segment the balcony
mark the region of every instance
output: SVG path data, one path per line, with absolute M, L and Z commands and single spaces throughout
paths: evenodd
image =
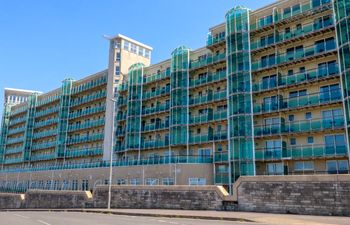
M 214 37 L 213 38 L 212 34 L 208 34 L 207 40 L 206 43 L 207 48 L 208 48 L 222 44 L 223 45 L 226 39 L 225 38 L 225 34 L 221 34 Z
M 324 55 L 330 54 L 336 50 L 336 46 L 335 41 L 332 41 L 322 46 L 316 45 L 311 46 L 302 48 L 294 51 L 285 53 L 270 57 L 268 60 L 260 60 L 252 62 L 252 71 L 256 71 L 254 72 L 261 71 L 267 69 L 275 68 L 276 66 L 287 65 L 292 63 L 296 63 L 301 60 L 304 60 L 317 57 Z
M 55 129 L 51 130 L 46 130 L 41 132 L 35 133 L 33 135 L 33 139 L 46 138 L 44 137 L 56 136 L 58 133 L 59 132 Z
M 104 98 L 106 97 L 106 93 L 107 92 L 103 91 L 99 93 L 96 93 L 84 96 L 84 97 L 77 98 L 71 101 L 71 107 L 72 107 L 88 103 L 89 102 L 94 101 L 99 99 Z
M 270 149 L 256 149 L 255 153 L 255 157 L 257 161 L 263 161 L 280 160 L 284 159 L 285 160 L 293 160 L 323 158 L 327 158 L 342 157 L 347 156 L 347 149 L 346 145 L 336 145 L 332 146 L 320 145 L 303 145 L 299 146 L 293 146 L 280 148 Z
M 164 104 L 160 104 L 153 107 L 143 107 L 142 110 L 142 115 L 149 115 L 154 113 L 158 113 L 168 111 L 170 107 L 170 103 L 162 103 Z
M 216 175 L 215 176 L 215 184 L 229 184 L 229 174 L 218 174 Z
M 205 114 L 201 115 L 193 116 L 190 117 L 190 124 L 197 124 L 208 123 L 213 121 L 226 120 L 227 118 L 227 111 L 225 110 L 221 111 L 218 111 L 211 114 Z
M 6 144 L 9 145 L 19 143 L 24 142 L 25 138 L 24 137 L 20 137 L 18 138 L 11 138 L 7 139 Z
M 254 128 L 255 137 L 261 137 L 277 135 L 285 135 L 298 133 L 317 132 L 321 132 L 326 130 L 330 130 L 343 129 L 344 127 L 344 118 L 341 116 L 337 116 L 339 117 L 331 118 L 313 119 L 288 122 L 282 122 L 278 124 L 264 125 L 256 125 Z
M 26 122 L 27 118 L 27 116 L 23 116 L 25 117 L 18 117 L 20 118 L 10 120 L 9 125 L 10 126 L 16 125 L 21 123 Z
M 103 140 L 104 136 L 104 134 L 102 133 L 98 133 L 94 134 L 88 135 L 83 135 L 75 137 L 72 137 L 67 140 L 67 144 L 71 145 L 74 144 L 84 143 L 89 142 L 93 142 Z
M 277 88 L 284 88 L 289 86 L 296 85 L 313 82 L 322 80 L 337 76 L 339 76 L 339 71 L 338 64 L 332 64 L 332 65 L 315 69 L 310 70 L 302 73 L 298 73 L 291 75 L 279 75 L 277 79 L 275 80 L 270 80 L 267 82 L 263 82 L 255 83 L 253 86 L 253 91 L 256 92 L 260 92 L 269 90 Z
M 83 130 L 88 129 L 94 127 L 103 126 L 105 124 L 105 120 L 103 119 L 97 119 L 99 120 L 88 121 L 80 124 L 74 123 L 76 124 L 70 124 L 68 127 L 68 131 L 70 132 L 79 130 Z
M 250 25 L 250 29 L 253 33 L 253 31 L 263 30 L 267 28 L 275 23 L 276 24 L 286 22 L 286 21 L 294 19 L 294 18 L 310 12 L 313 13 L 318 11 L 322 11 L 324 9 L 330 9 L 332 5 L 328 2 L 329 3 L 324 3 L 320 5 L 313 5 L 313 1 L 309 1 L 308 3 L 302 5 L 298 8 L 292 10 L 288 13 L 275 13 L 275 15 L 273 15 L 274 18 L 274 22 L 272 17 L 268 17 L 263 20 L 258 21 L 260 22 L 253 23 Z
M 99 148 L 96 148 L 92 149 L 67 149 L 66 154 L 65 152 L 65 157 L 68 158 L 84 157 L 89 156 L 102 155 L 103 153 L 103 149 Z
M 107 77 L 105 74 L 104 76 L 80 85 L 72 88 L 72 94 L 76 94 L 84 91 L 89 90 L 96 87 L 100 86 L 107 83 Z
M 11 135 L 19 133 L 24 132 L 26 128 L 25 126 L 20 126 L 22 127 L 18 127 L 13 129 L 9 129 L 8 134 L 9 135 Z
M 39 107 L 43 105 L 44 105 L 60 100 L 61 96 L 60 94 L 54 94 L 56 95 L 49 96 L 45 98 L 44 99 L 37 102 L 36 106 Z
M 6 155 L 11 154 L 22 153 L 23 149 L 22 147 L 18 147 L 14 148 L 6 148 L 5 153 Z
M 143 84 L 147 84 L 153 82 L 167 78 L 171 78 L 170 77 L 171 74 L 170 69 L 168 69 L 159 73 L 157 73 L 150 75 L 145 75 L 143 79 Z
M 262 49 L 274 46 L 275 44 L 279 44 L 293 40 L 293 39 L 302 38 L 308 37 L 326 30 L 334 27 L 334 22 L 332 17 L 330 20 L 325 22 L 325 21 L 321 22 L 305 24 L 299 29 L 294 29 L 289 32 L 283 32 L 274 36 L 274 37 L 267 40 L 262 40 L 252 41 L 251 46 L 251 50 L 262 50 Z
M 27 112 L 27 106 L 28 105 L 17 108 L 12 111 L 11 110 L 10 116 L 12 117 L 22 113 Z
M 55 153 L 51 153 L 49 154 L 36 154 L 31 156 L 30 159 L 32 161 L 43 161 L 56 159 L 56 155 Z
M 300 96 L 291 98 L 282 99 L 282 98 L 278 101 L 273 101 L 266 104 L 260 104 L 262 105 L 256 104 L 254 107 L 254 114 L 262 114 L 276 112 L 280 110 L 289 110 L 301 108 L 305 107 L 318 106 L 330 104 L 337 103 L 341 102 L 342 100 L 340 89 L 337 90 L 333 90 L 329 92 L 325 92 L 309 94 L 304 96 Z
M 34 150 L 32 151 L 45 149 L 52 148 L 56 147 L 56 141 L 51 141 L 49 142 L 33 143 L 32 148 L 30 149 Z
M 118 91 L 127 91 L 128 89 L 128 83 L 127 82 L 120 84 L 118 87 Z
M 59 108 L 57 105 L 56 107 L 50 108 L 44 110 L 38 111 L 35 113 L 35 117 L 37 118 L 49 115 L 54 113 L 58 113 L 59 112 Z
M 165 86 L 167 87 L 159 88 L 158 88 L 154 91 L 152 91 L 144 92 L 142 96 L 144 101 L 145 100 L 150 99 L 155 97 L 159 97 L 163 95 L 169 95 L 170 93 L 170 86 Z
M 118 113 L 116 117 L 116 120 L 119 121 L 126 120 L 126 113 Z
M 190 79 L 190 87 L 192 88 L 200 86 L 207 84 L 212 83 L 226 79 L 226 71 L 219 71 L 221 72 L 211 73 L 210 73 L 203 77 L 195 79 L 191 78 Z
M 140 129 L 144 132 L 155 131 L 164 129 L 168 129 L 169 127 L 169 122 L 164 122 L 162 123 L 154 123 L 144 124 L 146 125 L 142 126 L 142 129 Z
M 228 162 L 228 152 L 216 152 L 214 158 L 214 162 L 217 163 L 224 162 Z
M 49 119 L 44 121 L 35 122 L 34 126 L 35 130 L 37 128 L 39 128 L 52 125 L 55 124 L 57 124 L 59 122 L 59 118 L 51 118 L 53 119 Z
M 197 135 L 190 134 L 189 139 L 189 143 L 192 144 L 198 144 L 210 142 L 214 141 L 227 140 L 227 131 L 225 130 L 221 130 L 223 131 L 218 131 L 214 133 L 204 134 L 195 134 Z
M 214 55 L 209 55 L 206 57 L 202 59 L 196 60 L 191 60 L 190 65 L 190 69 L 193 70 L 204 67 L 208 66 L 212 64 L 218 63 L 224 61 L 225 61 L 226 57 L 226 53 L 220 53 L 222 54 Z
M 156 139 L 152 140 L 143 140 L 141 143 L 141 149 L 149 149 L 164 148 L 169 146 L 169 140 L 167 139 L 162 140 Z
M 84 109 L 80 111 L 75 111 L 71 113 L 70 113 L 69 117 L 70 119 L 74 119 L 76 118 L 85 116 L 95 114 L 100 112 L 104 112 L 105 111 L 105 107 L 104 105 L 102 106 L 94 107 L 86 109 Z
M 216 92 L 209 94 L 204 95 L 195 97 L 191 97 L 189 103 L 189 105 L 195 105 L 206 104 L 212 102 L 226 100 L 227 96 L 227 91 L 225 90 L 221 90 L 223 91 Z
M 22 163 L 23 161 L 22 157 L 18 157 L 20 158 L 6 158 L 4 164 L 11 164 Z

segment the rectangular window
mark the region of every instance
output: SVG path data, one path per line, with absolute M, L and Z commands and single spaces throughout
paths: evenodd
M 294 170 L 299 171 L 315 170 L 314 169 L 314 162 L 312 161 L 298 161 L 294 163 Z
M 151 186 L 159 185 L 159 180 L 156 178 L 146 178 L 146 185 Z
M 131 44 L 130 52 L 136 54 L 137 52 L 137 45 L 136 45 L 132 43 Z
M 135 185 L 140 185 L 140 179 L 138 178 L 131 178 L 129 181 L 130 185 L 132 185 L 137 186 Z
M 346 160 L 328 160 L 327 162 L 326 160 L 326 164 L 327 172 L 330 174 L 342 174 L 347 173 L 349 172 L 348 161 Z
M 174 178 L 163 178 L 162 181 L 162 185 L 174 185 Z
M 129 49 L 130 43 L 128 41 L 124 41 L 124 48 L 123 46 L 124 50 L 129 51 Z
M 201 185 L 206 185 L 206 179 L 204 178 L 189 178 L 189 185 L 193 186 L 192 185 L 196 186 Z
M 290 138 L 290 145 L 296 145 L 296 138 Z
M 305 115 L 305 119 L 312 119 L 312 113 L 310 112 L 306 112 Z
M 150 50 L 145 49 L 145 52 L 144 57 L 149 59 L 150 57 Z
M 118 76 L 120 75 L 120 67 L 118 66 L 116 66 L 115 71 L 115 75 Z
M 283 173 L 283 163 L 268 163 L 267 166 L 267 175 L 282 175 Z
M 309 144 L 313 144 L 314 142 L 314 137 L 310 136 L 312 137 L 307 137 L 307 143 Z
M 138 55 L 143 56 L 144 56 L 144 48 L 140 47 L 139 48 Z

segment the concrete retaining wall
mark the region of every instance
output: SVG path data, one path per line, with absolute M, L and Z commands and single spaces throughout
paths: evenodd
M 222 187 L 212 186 L 113 186 L 112 189 L 111 208 L 133 208 L 156 209 L 175 209 L 198 210 L 222 210 L 222 201 L 228 194 Z M 108 190 L 108 186 L 98 186 L 94 193 L 94 206 L 97 208 L 104 208 L 107 206 Z
M 24 207 L 24 203 L 25 195 L 23 194 L 4 193 L 0 193 L 0 209 L 18 209 Z
M 92 201 L 92 196 L 90 192 L 80 191 L 59 191 L 37 190 L 28 190 L 25 195 L 25 208 L 43 208 L 47 209 L 54 208 L 58 209 L 61 208 L 85 208 L 87 204 Z
M 240 177 L 236 182 L 234 186 L 234 200 L 238 201 L 238 210 L 241 211 L 278 213 L 308 214 L 313 215 L 329 215 L 350 216 L 350 175 L 316 175 L 308 176 L 299 175 L 295 176 L 267 176 L 245 177 Z

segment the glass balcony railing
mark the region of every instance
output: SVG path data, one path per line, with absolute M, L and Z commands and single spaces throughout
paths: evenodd
M 222 140 L 226 140 L 227 138 L 227 132 L 226 130 L 222 130 L 214 133 L 204 134 L 195 134 L 197 135 L 190 134 L 189 139 L 189 143 L 192 144 L 196 144 L 205 143 L 213 141 Z
M 274 112 L 279 110 L 290 109 L 294 109 L 304 107 L 314 106 L 328 104 L 341 101 L 341 94 L 340 89 L 336 89 L 328 92 L 314 93 L 303 96 L 294 97 L 285 99 L 282 99 L 281 97 L 280 101 L 275 101 L 264 104 L 259 105 L 258 103 L 254 107 L 254 113 L 258 114 Z
M 331 7 L 330 1 L 326 1 L 323 3 L 317 4 L 313 4 L 312 0 L 308 2 L 290 10 L 288 13 L 275 13 L 274 15 L 261 20 L 259 22 L 253 23 L 250 26 L 251 31 L 253 31 L 258 30 L 273 24 L 273 23 L 278 23 L 284 20 L 290 19 L 294 17 L 305 13 L 310 11 L 318 10 L 321 8 L 327 7 Z M 273 19 L 274 16 L 274 20 Z
M 218 174 L 220 175 L 215 175 L 215 184 L 229 184 L 229 175 L 227 174 Z
M 22 147 L 18 147 L 14 148 L 6 148 L 5 154 L 13 154 L 20 153 L 24 150 L 23 149 Z
M 128 83 L 126 82 L 121 84 L 120 84 L 118 88 L 118 91 L 124 91 L 128 90 Z
M 194 79 L 190 78 L 190 87 L 192 87 L 201 86 L 201 85 L 226 79 L 226 71 L 219 71 L 221 72 L 211 73 L 210 73 L 206 76 L 200 78 Z
M 51 136 L 54 136 L 58 134 L 58 131 L 55 129 L 51 129 L 53 130 L 47 130 L 36 133 L 33 134 L 33 139 L 37 139 Z
M 59 122 L 59 118 L 51 118 L 53 119 L 49 119 L 44 121 L 35 122 L 34 127 L 35 128 L 43 127 L 55 124 Z
M 56 159 L 56 155 L 55 153 L 51 153 L 49 154 L 36 154 L 31 156 L 30 159 L 32 161 L 42 161 Z
M 222 90 L 222 91 L 211 93 L 213 94 L 208 94 L 200 96 L 192 97 L 190 98 L 189 105 L 195 105 L 207 103 L 211 102 L 218 101 L 226 99 L 227 95 L 227 91 L 226 90 Z
M 105 120 L 103 119 L 99 119 L 91 121 L 90 121 L 79 124 L 72 124 L 68 126 L 68 131 L 70 132 L 80 130 L 86 129 L 94 127 L 103 126 L 105 124 Z
M 214 162 L 228 162 L 228 152 L 217 152 L 215 153 Z
M 56 141 L 50 141 L 50 142 L 34 143 L 32 146 L 32 150 L 38 150 L 50 148 L 56 147 Z
M 143 140 L 141 143 L 141 149 L 149 149 L 168 147 L 169 145 L 169 140 L 167 139 L 161 140 L 156 139 L 152 140 Z
M 313 119 L 288 122 L 281 123 L 277 124 L 265 125 L 258 125 L 254 126 L 254 132 L 256 137 L 260 137 L 273 135 L 284 134 L 291 134 L 296 133 L 311 132 L 344 128 L 344 118 L 339 116 L 340 117 L 331 118 Z
M 164 104 L 160 104 L 153 107 L 146 107 L 142 108 L 142 115 L 146 115 L 156 113 L 167 111 L 168 111 L 170 107 L 170 103 L 162 103 Z
M 80 85 L 72 88 L 72 94 L 74 94 L 88 90 L 93 88 L 107 83 L 107 75 L 104 75 L 104 76 Z
M 279 160 L 283 158 L 296 159 L 301 159 L 314 158 L 323 157 L 321 158 L 332 157 L 347 156 L 347 149 L 346 145 L 332 145 L 334 146 L 325 145 L 319 144 L 321 145 L 310 145 L 292 146 L 280 148 L 268 149 L 256 149 L 255 156 L 256 160 Z
M 212 163 L 213 161 L 212 157 L 208 156 L 207 157 L 203 156 L 197 156 L 193 155 L 185 156 L 173 155 L 175 156 L 166 156 L 150 157 L 146 159 L 134 160 L 130 159 L 126 160 L 117 160 L 112 162 L 112 167 L 125 166 L 152 165 L 157 164 L 163 164 L 186 163 L 196 164 L 207 163 Z M 34 171 L 57 170 L 63 170 L 65 169 L 70 170 L 74 169 L 95 168 L 104 168 L 109 167 L 109 162 L 101 161 L 103 160 L 95 162 L 87 163 L 63 163 L 51 165 L 41 165 L 34 167 L 25 167 L 4 169 L 3 172 L 19 172 Z M 17 162 L 22 162 L 22 158 Z
M 54 94 L 56 95 L 52 95 L 47 97 L 43 99 L 38 101 L 36 105 L 37 107 L 40 106 L 48 104 L 54 102 L 58 100 L 60 100 L 61 95 L 59 94 Z
M 16 119 L 10 120 L 9 125 L 9 126 L 16 125 L 21 123 L 26 122 L 27 118 L 27 116 L 23 116 L 25 117 L 20 117 Z
M 20 158 L 6 158 L 4 163 L 7 164 L 12 164 L 19 163 L 23 162 L 23 161 L 22 157 L 18 157 Z
M 88 135 L 83 135 L 76 137 L 72 137 L 68 139 L 67 144 L 75 144 L 87 142 L 90 142 L 103 140 L 104 136 L 104 134 L 102 133 L 98 133 L 94 134 Z
M 166 78 L 170 78 L 171 73 L 169 68 L 166 70 L 159 73 L 157 73 L 150 75 L 145 75 L 143 79 L 143 82 L 144 84 L 153 82 L 159 80 Z
M 96 148 L 92 149 L 67 149 L 66 154 L 65 152 L 65 157 L 67 158 L 84 157 L 89 156 L 102 155 L 103 153 L 103 149 L 101 148 Z
M 120 107 L 123 106 L 127 104 L 127 99 L 122 98 L 118 98 L 117 105 L 118 106 Z
M 142 127 L 142 131 L 153 131 L 162 129 L 166 129 L 169 128 L 169 122 L 163 122 L 161 123 L 152 123 L 146 124 L 143 126 Z
M 197 60 L 192 60 L 190 63 L 190 69 L 195 69 L 207 66 L 211 64 L 216 63 L 222 61 L 226 59 L 226 53 L 220 53 L 222 54 L 213 55 L 209 55 L 205 58 Z
M 20 137 L 16 138 L 11 138 L 7 139 L 7 142 L 6 142 L 8 145 L 18 143 L 24 142 L 25 138 L 23 137 Z
M 295 51 L 285 53 L 270 57 L 269 60 L 260 60 L 252 62 L 252 70 L 255 71 L 273 67 L 279 64 L 290 63 L 304 58 L 313 57 L 319 55 L 325 54 L 333 51 L 336 50 L 336 46 L 335 41 L 333 41 L 328 43 L 321 46 L 319 45 L 312 45 L 314 46 L 306 47 L 302 48 Z
M 96 107 L 80 110 L 82 111 L 75 111 L 70 113 L 69 118 L 72 119 L 85 116 L 88 115 L 95 114 L 100 112 L 104 112 L 105 110 L 105 106 L 103 105 L 101 106 Z
M 294 75 L 280 75 L 277 79 L 273 80 L 268 80 L 268 82 L 264 82 L 256 83 L 253 86 L 253 91 L 257 92 L 261 91 L 268 90 L 279 87 L 284 87 L 292 85 L 298 84 L 315 81 L 323 79 L 334 76 L 339 75 L 339 73 L 338 64 L 332 64 L 330 65 L 325 67 L 321 67 L 316 69 L 309 70 L 305 72 L 293 74 Z
M 211 46 L 221 42 L 225 41 L 225 35 L 224 33 L 215 37 L 211 36 L 213 35 L 211 34 L 208 35 L 206 44 L 207 46 Z
M 221 111 L 218 111 L 211 114 L 205 114 L 201 115 L 193 116 L 190 117 L 190 124 L 196 124 L 207 123 L 212 121 L 223 120 L 227 119 L 227 111 L 225 110 Z
M 95 93 L 93 94 L 87 95 L 81 98 L 77 98 L 73 100 L 72 99 L 71 106 L 73 106 L 71 107 L 80 105 L 93 101 L 103 98 L 107 97 L 106 96 L 106 93 L 107 92 L 103 91 L 99 93 Z
M 126 120 L 126 113 L 119 113 L 121 114 L 118 113 L 116 117 L 116 119 L 117 121 Z
M 267 47 L 274 44 L 281 43 L 285 41 L 304 36 L 333 26 L 334 22 L 332 18 L 328 20 L 321 22 L 305 24 L 299 29 L 294 29 L 289 32 L 283 32 L 276 35 L 271 38 L 263 40 L 252 41 L 251 44 L 251 49 L 254 50 Z
M 170 94 L 170 86 L 166 86 L 166 87 L 155 89 L 157 90 L 153 91 L 144 92 L 142 97 L 144 98 L 142 99 L 149 99 L 154 97 L 163 95 L 168 94 Z
M 27 105 L 25 106 L 19 107 L 13 110 L 12 110 L 10 115 L 13 116 L 14 116 L 27 111 L 28 107 L 27 109 Z
M 9 135 L 11 135 L 19 133 L 24 132 L 26 128 L 25 126 L 20 126 L 22 127 L 18 127 L 13 129 L 9 129 L 8 134 Z
M 57 106 L 55 107 L 46 109 L 41 111 L 37 111 L 35 114 L 35 116 L 36 118 L 48 115 L 54 113 L 58 113 L 59 111 L 59 107 Z

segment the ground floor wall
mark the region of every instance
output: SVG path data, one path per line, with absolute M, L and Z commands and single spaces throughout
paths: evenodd
M 168 164 L 166 165 L 129 166 L 125 167 L 114 167 L 113 170 L 112 184 L 129 185 L 212 185 L 214 181 L 213 174 L 213 164 Z M 10 173 L 0 173 L 0 187 L 11 189 L 19 189 L 26 187 L 37 189 L 66 190 L 89 190 L 93 191 L 97 185 L 108 184 L 109 178 L 109 168 L 87 168 L 85 169 L 59 170 L 45 171 Z

